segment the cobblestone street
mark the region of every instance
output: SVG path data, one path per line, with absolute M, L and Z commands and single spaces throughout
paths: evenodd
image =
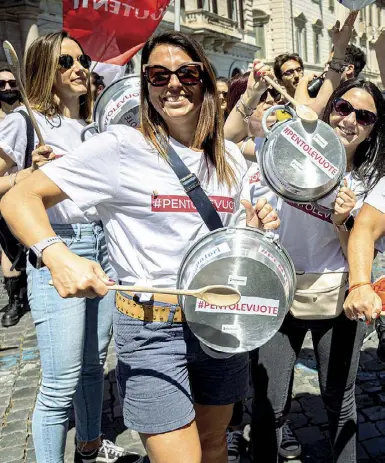
M 35 463 L 35 457 L 31 433 L 31 418 L 40 378 L 40 367 L 36 337 L 30 314 L 28 311 L 16 326 L 6 329 L 0 327 L 0 463 Z M 332 461 L 327 437 L 327 418 L 319 393 L 316 367 L 310 338 L 307 338 L 295 371 L 294 397 L 290 419 L 292 426 L 304 447 L 303 459 L 294 462 L 315 463 L 328 463 Z M 359 436 L 358 459 L 359 463 L 370 462 L 385 462 L 385 364 L 378 361 L 375 353 L 377 346 L 377 336 L 375 335 L 365 342 L 362 352 L 356 390 L 359 424 Z M 103 409 L 103 430 L 107 438 L 132 451 L 144 453 L 138 434 L 124 428 L 120 406 L 118 402 L 114 372 L 115 360 L 114 349 L 111 344 L 105 371 L 105 391 Z M 66 451 L 66 462 L 73 462 L 75 428 L 71 420 Z M 0 297 L 0 308 L 6 304 L 6 297 L 2 287 Z M 381 273 L 381 266 L 376 270 Z M 248 462 L 245 456 L 244 463 Z

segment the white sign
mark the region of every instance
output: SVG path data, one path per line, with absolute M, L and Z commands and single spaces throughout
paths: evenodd
M 228 285 L 232 285 L 245 286 L 247 285 L 247 277 L 245 276 L 233 275 L 229 275 L 228 281 Z
M 337 176 L 339 172 L 337 167 L 330 161 L 326 159 L 324 155 L 311 146 L 308 142 L 295 131 L 291 127 L 286 127 L 281 133 L 283 137 L 287 139 L 298 151 L 306 156 L 309 160 L 326 174 L 329 178 L 333 178 Z
M 203 312 L 219 314 L 257 315 L 277 317 L 279 310 L 279 300 L 243 296 L 238 303 L 228 306 L 217 306 L 198 299 L 197 298 L 195 310 L 198 312 Z
M 240 333 L 240 327 L 236 325 L 229 325 L 223 324 L 222 327 L 221 331 L 225 333 L 227 333 L 236 336 Z
M 328 144 L 326 140 L 320 135 L 319 134 L 315 134 L 313 137 L 313 141 L 314 141 L 320 146 L 323 148 L 325 148 Z

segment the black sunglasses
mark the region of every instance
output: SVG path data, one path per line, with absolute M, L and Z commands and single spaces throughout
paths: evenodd
M 280 101 L 282 99 L 281 95 L 276 89 L 272 88 L 268 88 L 261 96 L 260 98 L 260 102 L 262 102 L 266 101 L 268 95 L 270 95 L 272 99 L 276 102 Z
M 333 106 L 335 111 L 341 116 L 347 116 L 353 112 L 355 112 L 356 118 L 357 123 L 361 125 L 365 126 L 373 124 L 377 121 L 377 115 L 370 111 L 366 110 L 359 109 L 355 109 L 349 102 L 341 98 L 338 98 L 333 101 Z
M 17 84 L 16 80 L 12 79 L 14 80 L 0 80 L 0 90 L 4 90 L 6 86 L 7 83 L 11 89 L 12 87 L 14 90 L 17 86 Z
M 58 63 L 61 68 L 67 69 L 67 70 L 72 68 L 74 64 L 75 60 L 71 55 L 67 54 L 64 54 L 59 56 L 59 58 Z M 85 54 L 79 55 L 76 59 L 81 65 L 84 69 L 89 69 L 91 66 L 92 61 L 90 57 Z
M 144 75 L 148 83 L 153 86 L 158 87 L 168 85 L 172 75 L 176 75 L 181 84 L 188 85 L 196 85 L 201 82 L 203 73 L 203 63 L 190 63 L 179 67 L 176 71 L 172 71 L 160 65 L 145 65 L 143 69 Z

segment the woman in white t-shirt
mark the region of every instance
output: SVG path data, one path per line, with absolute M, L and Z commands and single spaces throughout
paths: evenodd
M 224 225 L 228 224 L 234 212 L 241 207 L 241 198 L 250 198 L 246 164 L 238 148 L 230 142 L 224 141 L 213 69 L 202 48 L 193 38 L 177 32 L 166 32 L 149 40 L 142 50 L 141 132 L 125 126 L 111 126 L 106 133 L 93 137 L 68 156 L 50 164 L 19 185 L 2 200 L 3 212 L 18 237 L 29 246 L 55 235 L 47 220 L 43 204 L 48 207 L 70 197 L 83 211 L 95 205 L 105 226 L 110 258 L 121 282 L 132 285 L 175 286 L 179 265 L 191 244 L 205 235 L 208 229 L 186 194 L 179 180 L 168 162 L 167 149 L 169 143 L 188 167 L 199 179 L 205 192 L 212 200 Z M 114 331 L 118 362 L 116 371 L 125 424 L 140 433 L 151 461 L 174 463 L 210 461 L 227 462 L 225 431 L 231 416 L 233 404 L 247 393 L 248 355 L 240 354 L 227 359 L 214 359 L 206 355 L 188 327 L 175 297 L 141 294 L 118 293 L 114 318 Z M 98 265 L 71 253 L 63 243 L 56 243 L 45 249 L 43 259 L 52 274 L 54 284 L 62 296 L 103 295 L 108 292 L 109 279 Z M 249 225 L 275 229 L 279 223 L 276 213 L 265 201 L 260 201 L 254 209 L 246 200 L 245 205 Z M 33 213 L 24 214 L 18 205 L 21 199 Z M 18 217 L 16 222 L 10 212 L 15 206 Z
M 257 357 L 252 363 L 252 371 L 255 394 L 253 408 L 252 431 L 253 446 L 256 458 L 261 447 L 265 449 L 264 463 L 276 463 L 283 416 L 291 374 L 307 331 L 311 331 L 314 349 L 317 362 L 321 394 L 329 418 L 329 431 L 333 452 L 332 462 L 337 463 L 356 463 L 356 442 L 357 422 L 355 402 L 355 384 L 360 352 L 365 333 L 365 324 L 356 319 L 349 319 L 342 310 L 346 290 L 348 266 L 346 248 L 350 230 L 356 214 L 362 205 L 365 193 L 379 180 L 378 168 L 383 165 L 384 142 L 381 129 L 385 115 L 384 101 L 378 88 L 373 83 L 357 80 L 347 80 L 334 92 L 326 107 L 323 120 L 331 126 L 344 145 L 346 151 L 347 167 L 345 186 L 340 189 L 334 204 L 334 212 L 328 213 L 312 205 L 299 205 L 279 199 L 277 207 L 281 220 L 280 241 L 289 253 L 295 265 L 298 279 L 297 284 L 308 290 L 308 298 L 298 293 L 292 311 L 288 313 L 279 331 L 270 341 L 260 348 Z
M 36 329 L 42 367 L 42 381 L 36 404 L 32 422 L 32 430 L 37 462 L 63 463 L 70 409 L 73 401 L 75 410 L 77 439 L 76 462 L 83 462 L 83 454 L 96 458 L 99 453 L 112 455 L 124 453 L 107 441 L 101 442 L 101 422 L 103 391 L 103 366 L 111 336 L 114 297 L 112 293 L 103 298 L 91 299 L 82 298 L 67 300 L 61 298 L 49 282 L 51 275 L 48 268 L 37 269 L 28 263 L 27 269 L 29 302 Z M 89 77 L 90 58 L 84 54 L 79 44 L 63 32 L 39 37 L 28 49 L 26 60 L 26 90 L 44 140 L 52 148 L 50 153 L 43 147 L 37 148 L 33 154 L 40 165 L 52 158 L 65 156 L 81 144 L 80 133 L 91 117 L 91 100 Z M 107 247 L 101 222 L 96 210 L 92 208 L 83 211 L 69 199 L 48 209 L 48 219 L 51 227 L 73 252 L 101 264 L 106 272 L 113 278 L 115 274 L 108 261 Z M 0 123 L 0 154 L 4 165 L 13 172 L 9 177 L 9 185 L 23 183 L 31 174 L 31 169 L 24 169 L 27 143 L 27 127 L 25 119 L 18 111 L 21 107 Z M 25 210 L 29 214 L 29 206 L 20 204 Z M 35 136 L 35 147 L 38 142 Z

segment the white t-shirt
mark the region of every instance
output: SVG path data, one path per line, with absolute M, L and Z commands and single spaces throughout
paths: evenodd
M 183 257 L 192 244 L 206 234 L 208 230 L 201 217 L 186 194 L 171 166 L 147 142 L 139 131 L 123 125 L 112 125 L 105 133 L 92 137 L 71 154 L 44 167 L 43 171 L 54 182 L 83 210 L 95 206 L 104 225 L 111 262 L 121 280 L 128 284 L 150 284 L 154 286 L 172 286 L 176 284 L 177 272 Z M 192 173 L 197 175 L 204 190 L 216 207 L 224 225 L 228 225 L 233 213 L 240 209 L 240 199 L 250 199 L 246 163 L 238 148 L 232 142 L 226 142 L 227 156 L 236 174 L 237 184 L 230 189 L 224 184 L 218 184 L 215 170 L 211 166 L 209 182 L 206 162 L 202 152 L 193 151 L 170 138 L 170 143 Z
M 337 233 L 331 221 L 331 214 L 317 209 L 310 204 L 300 205 L 283 201 L 279 198 L 277 208 L 281 223 L 279 230 L 280 241 L 289 253 L 294 263 L 297 272 L 316 273 L 322 273 L 348 271 L 348 263 L 343 253 Z M 357 201 L 355 207 L 351 213 L 355 217 L 362 206 L 365 192 L 362 183 L 352 178 L 350 173 L 345 176 L 348 187 L 354 191 L 357 197 Z M 381 239 L 376 244 L 376 249 L 383 251 L 384 247 Z
M 80 120 L 59 116 L 49 119 L 40 113 L 33 111 L 43 136 L 45 143 L 53 148 L 53 152 L 57 155 L 64 155 L 75 150 L 82 142 L 80 137 L 81 131 L 86 124 L 85 120 Z M 15 112 L 8 115 L 4 120 L 0 122 L 0 147 L 16 164 L 18 170 L 23 170 L 25 162 L 25 153 L 27 145 L 27 128 L 25 120 L 23 116 L 17 113 L 19 109 L 27 110 L 19 107 Z M 51 224 L 64 224 L 87 223 L 100 220 L 98 217 L 95 209 L 91 209 L 83 213 L 72 201 L 67 200 L 49 209 L 48 214 Z M 35 133 L 35 147 L 39 143 Z
M 367 196 L 364 201 L 364 203 L 371 205 L 382 213 L 385 213 L 385 177 L 384 177 L 379 180 L 379 181 L 375 187 L 371 190 Z
M 267 186 L 262 177 L 258 160 L 259 151 L 263 143 L 264 138 L 260 137 L 256 137 L 254 140 L 255 146 L 256 162 L 246 161 L 249 168 L 248 172 L 250 188 L 250 192 L 251 200 L 253 205 L 262 197 L 266 198 L 273 208 L 276 208 L 277 202 L 277 197 L 275 193 Z

